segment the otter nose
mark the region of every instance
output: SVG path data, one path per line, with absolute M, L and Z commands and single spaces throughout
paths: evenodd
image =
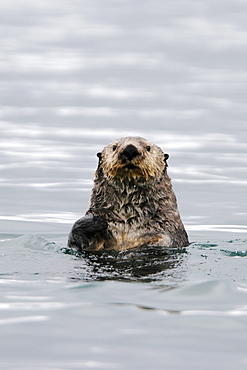
M 130 161 L 136 157 L 140 154 L 138 151 L 138 149 L 133 145 L 131 144 L 129 145 L 123 150 L 122 155 L 124 156 Z

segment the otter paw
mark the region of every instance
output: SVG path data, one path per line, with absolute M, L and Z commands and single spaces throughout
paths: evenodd
M 87 235 L 91 235 L 97 232 L 101 232 L 106 230 L 108 225 L 106 221 L 103 217 L 98 215 L 89 214 L 76 221 L 73 227 L 74 231 Z

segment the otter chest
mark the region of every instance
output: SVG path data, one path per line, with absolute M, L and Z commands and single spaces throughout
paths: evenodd
M 141 205 L 134 203 L 126 204 L 121 207 L 114 213 L 114 217 L 108 222 L 108 230 L 111 235 L 111 241 L 114 245 L 114 248 L 118 250 L 124 250 L 127 248 L 134 248 L 143 244 L 150 243 L 155 236 L 154 231 L 150 232 L 150 218 L 147 222 L 147 210 Z

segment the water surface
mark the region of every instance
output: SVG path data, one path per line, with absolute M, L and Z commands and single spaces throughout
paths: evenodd
M 77 1 L 18 1 L 1 3 L 1 31 L 0 146 L 0 226 L 0 320 L 1 330 L 0 367 L 4 369 L 196 369 L 247 369 L 247 285 L 246 278 L 247 244 L 247 176 L 246 75 L 247 6 L 241 1 L 154 1 Z M 118 255 L 75 255 L 66 250 L 67 237 L 72 225 L 87 209 L 97 161 L 96 153 L 114 139 L 128 135 L 139 135 L 159 145 L 170 155 L 168 168 L 178 200 L 179 208 L 192 244 L 184 251 L 168 253 L 165 249 L 122 253 Z

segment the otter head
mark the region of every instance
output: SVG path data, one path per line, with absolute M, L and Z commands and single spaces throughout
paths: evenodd
M 102 153 L 98 153 L 99 161 L 99 167 L 103 172 L 104 176 L 109 179 L 132 180 L 137 181 L 142 179 L 146 181 L 154 179 L 159 179 L 166 169 L 167 165 L 166 161 L 170 155 L 164 154 L 159 147 L 140 137 L 123 137 L 111 143 L 103 149 Z

